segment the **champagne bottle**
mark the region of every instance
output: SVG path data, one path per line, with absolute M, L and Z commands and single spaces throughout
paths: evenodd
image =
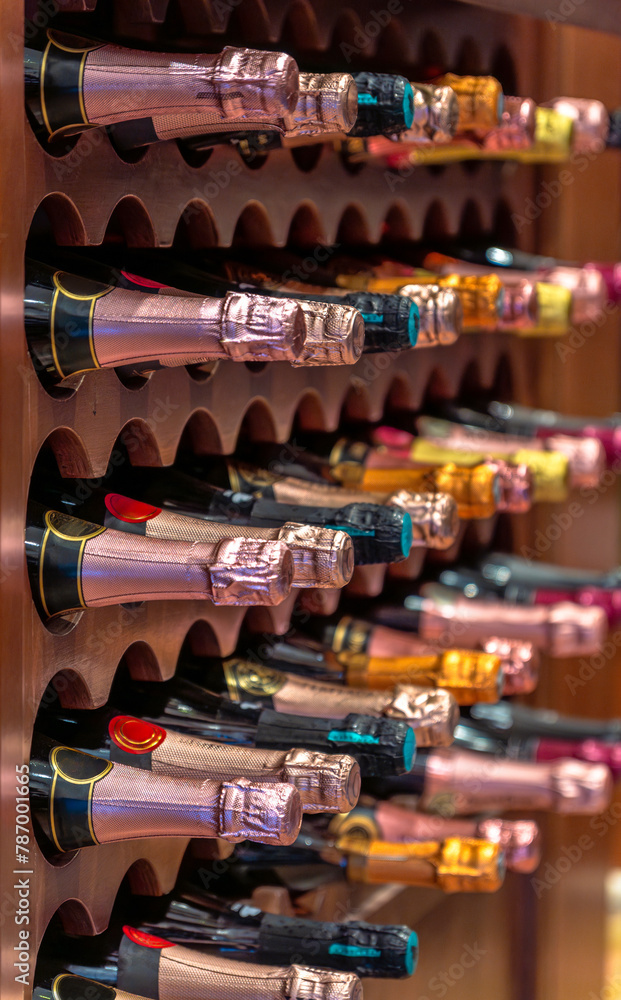
M 379 786 L 375 779 L 368 781 L 364 788 L 371 793 L 384 796 L 402 793 L 419 796 L 419 807 L 425 811 L 446 816 L 475 815 L 479 813 L 530 810 L 576 815 L 595 815 L 605 810 L 609 804 L 613 787 L 611 771 L 606 764 L 566 758 L 536 762 L 495 757 L 482 753 L 456 748 L 420 750 L 411 773 L 404 777 L 388 778 Z
M 596 607 L 582 607 L 566 602 L 545 606 L 530 607 L 513 605 L 501 600 L 483 599 L 461 597 L 449 588 L 438 584 L 429 583 L 422 586 L 418 595 L 410 593 L 399 599 L 401 604 L 378 606 L 359 602 L 358 614 L 366 613 L 373 622 L 408 632 L 416 632 L 422 637 L 444 646 L 454 645 L 455 638 L 468 647 L 473 647 L 493 636 L 516 641 L 529 642 L 554 658 L 595 654 L 605 640 L 607 625 L 605 611 Z
M 245 778 L 267 784 L 287 783 L 298 789 L 304 812 L 346 812 L 356 804 L 360 787 L 360 767 L 354 759 L 346 754 L 326 754 L 293 746 L 289 751 L 228 746 L 205 739 L 190 732 L 177 733 L 145 719 L 124 714 L 114 707 L 91 710 L 68 710 L 48 704 L 39 712 L 36 724 L 37 731 L 89 754 L 162 776 L 230 781 Z M 291 720 L 277 719 L 276 731 L 281 734 L 284 723 L 291 727 Z
M 399 683 L 441 688 L 450 692 L 459 705 L 466 705 L 481 701 L 497 702 L 503 692 L 502 661 L 499 656 L 482 652 L 454 649 L 446 651 L 415 639 L 411 643 L 410 655 L 403 657 L 370 657 L 364 653 L 343 648 L 337 653 L 301 636 L 294 635 L 283 641 L 279 636 L 262 637 L 260 649 L 265 662 L 285 671 L 318 680 L 338 683 L 348 686 L 378 690 L 390 689 Z M 350 629 L 356 629 L 353 620 Z
M 489 697 L 494 689 L 505 695 L 530 693 L 537 685 L 539 660 L 533 644 L 488 636 L 478 644 L 483 655 L 479 658 L 476 650 L 453 649 L 432 667 L 432 657 L 436 661 L 447 653 L 443 647 L 427 642 L 414 635 L 348 615 L 338 614 L 330 618 L 320 617 L 306 622 L 286 637 L 262 637 L 260 651 L 262 656 L 288 664 L 283 669 L 321 678 L 322 673 L 329 671 L 340 678 L 351 677 L 356 686 L 375 688 L 384 685 L 388 674 L 395 678 L 390 683 L 405 683 L 420 671 L 422 676 L 429 670 L 429 678 L 424 682 L 431 685 L 431 676 L 442 677 L 441 686 L 449 690 L 460 704 L 466 704 L 470 691 L 474 701 L 499 700 Z
M 69 974 L 95 976 L 107 985 L 135 995 L 137 989 L 152 1000 L 173 1000 L 181 995 L 187 1000 L 227 1000 L 234 995 L 237 1000 L 297 1000 L 301 997 L 311 996 L 317 1000 L 362 1000 L 362 988 L 358 976 L 350 972 L 310 967 L 295 963 L 280 965 L 241 961 L 183 946 L 125 925 L 120 939 L 107 932 L 91 940 L 80 940 L 80 948 L 71 947 L 71 939 L 60 940 L 54 955 L 40 960 L 40 967 L 62 966 Z M 125 1000 L 125 994 L 121 993 L 120 1000 Z
M 301 474 L 311 482 L 322 481 L 375 496 L 391 497 L 403 489 L 411 493 L 446 493 L 455 500 L 459 517 L 465 519 L 491 517 L 498 509 L 523 510 L 530 504 L 530 474 L 524 465 L 513 469 L 498 460 L 488 463 L 484 459 L 471 462 L 469 466 L 461 467 L 449 458 L 444 465 L 425 464 L 386 455 L 363 442 L 323 432 L 296 435 L 296 461 L 287 460 L 282 448 L 267 445 L 248 448 L 240 447 L 237 453 L 285 477 Z M 567 470 L 567 461 L 563 458 L 563 470 Z
M 43 51 L 25 48 L 26 105 L 36 124 L 47 138 L 75 134 L 90 128 L 130 120 L 142 122 L 157 114 L 160 129 L 166 130 L 166 123 L 182 115 L 187 122 L 200 122 L 202 132 L 232 127 L 270 126 L 284 131 L 293 125 L 299 86 L 299 74 L 296 62 L 284 53 L 227 47 L 217 54 L 168 54 L 130 49 L 115 45 L 90 43 L 49 32 Z
M 24 318 L 30 353 L 37 372 L 45 387 L 52 387 L 79 373 L 102 368 L 120 368 L 129 375 L 144 374 L 161 368 L 202 363 L 226 358 L 238 361 L 296 360 L 302 354 L 306 335 L 304 313 L 295 301 L 284 299 L 272 302 L 257 296 L 230 292 L 219 298 L 178 294 L 155 297 L 142 291 L 119 288 L 93 281 L 31 261 L 27 261 Z
M 340 685 L 304 678 L 263 665 L 258 656 L 244 657 L 233 656 L 222 661 L 185 657 L 182 666 L 187 677 L 236 702 L 245 702 L 248 698 L 256 704 L 290 714 L 304 717 L 320 710 L 333 719 L 343 719 L 351 713 L 402 719 L 415 729 L 417 746 L 444 745 L 452 743 L 452 730 L 459 717 L 458 707 L 452 695 L 443 690 L 410 685 L 397 685 L 389 691 L 375 691 L 358 688 L 344 688 Z
M 531 708 L 517 703 L 501 702 L 494 706 L 472 707 L 471 715 L 476 724 L 481 724 L 496 738 L 524 740 L 579 742 L 602 742 L 610 748 L 610 758 L 608 764 L 616 774 L 618 769 L 617 758 L 617 748 L 621 741 L 621 719 L 595 719 L 564 715 L 552 710 Z
M 373 925 L 361 921 L 327 922 L 267 913 L 251 902 L 228 902 L 205 891 L 197 885 L 193 873 L 191 881 L 160 900 L 137 901 L 132 922 L 141 932 L 166 938 L 171 943 L 204 948 L 239 959 L 251 959 L 261 964 L 287 965 L 304 955 L 319 967 L 351 972 L 363 977 L 384 978 L 403 978 L 414 973 L 418 956 L 417 934 L 405 925 Z
M 403 719 L 374 717 L 350 713 L 339 719 L 282 713 L 272 709 L 271 692 L 273 684 L 255 671 L 250 684 L 250 669 L 243 699 L 233 700 L 179 675 L 166 682 L 131 681 L 124 675 L 116 682 L 111 695 L 111 702 L 119 712 L 138 716 L 145 722 L 183 736 L 217 743 L 286 753 L 284 764 L 290 767 L 290 774 L 302 773 L 306 765 L 299 754 L 290 755 L 291 747 L 300 746 L 319 758 L 335 754 L 355 757 L 363 775 L 399 774 L 410 768 L 416 748 L 415 730 Z M 206 661 L 197 659 L 194 669 L 192 659 L 184 654 L 186 672 L 195 676 L 206 673 L 217 679 L 224 671 L 227 661 Z M 80 720 L 82 715 L 61 710 L 53 717 L 62 721 L 68 736 L 75 728 L 74 719 Z M 99 717 L 89 710 L 93 731 L 105 731 L 108 710 L 101 708 Z M 308 788 L 303 794 L 305 805 L 309 804 L 311 792 Z M 90 743 L 85 748 L 95 753 Z
M 131 467 L 129 461 L 121 463 L 111 476 L 111 482 L 122 494 L 162 508 L 167 513 L 183 514 L 208 520 L 260 528 L 276 528 L 293 522 L 348 533 L 352 539 L 355 564 L 384 563 L 403 560 L 409 553 L 412 542 L 412 520 L 407 509 L 373 503 L 352 502 L 345 496 L 337 495 L 333 504 L 324 504 L 322 497 L 317 503 L 312 495 L 304 499 L 285 500 L 272 489 L 270 483 L 251 482 L 238 476 L 234 462 L 214 456 L 203 466 L 180 455 L 181 468 Z M 437 524 L 438 517 L 423 504 L 418 505 L 423 508 L 425 525 L 429 524 L 428 533 L 441 535 L 444 522 Z M 196 472 L 199 468 L 205 471 L 204 479 L 182 471 L 184 464 Z M 454 513 L 450 520 L 454 524 Z
M 609 744 L 604 739 L 592 738 L 579 740 L 550 737 L 526 736 L 519 736 L 509 732 L 500 731 L 496 724 L 475 717 L 461 719 L 455 730 L 455 745 L 460 748 L 493 755 L 497 758 L 505 757 L 509 759 L 539 762 L 556 761 L 565 758 L 569 758 L 592 763 L 604 764 L 608 766 L 616 780 L 621 776 L 621 743 Z
M 533 436 L 545 440 L 559 435 L 598 440 L 604 448 L 608 463 L 612 463 L 621 456 L 621 433 L 618 415 L 613 415 L 608 418 L 582 417 L 557 413 L 549 410 L 536 409 L 519 404 L 476 400 L 475 405 L 481 406 L 481 410 L 446 401 L 433 403 L 433 412 L 443 418 L 497 432 L 526 437 Z
M 541 836 L 537 823 L 531 820 L 510 820 L 491 817 L 451 817 L 423 813 L 404 805 L 400 800 L 388 801 L 371 800 L 366 795 L 364 804 L 359 804 L 349 814 L 330 824 L 330 829 L 341 834 L 353 834 L 369 839 L 376 839 L 398 843 L 406 843 L 462 837 L 486 840 L 499 845 L 504 852 L 508 870 L 529 874 L 537 868 L 541 858 Z
M 495 892 L 502 884 L 506 868 L 505 854 L 500 844 L 477 838 L 452 836 L 442 840 L 438 838 L 417 842 L 395 842 L 361 836 L 357 831 L 340 835 L 338 829 L 333 832 L 323 824 L 305 822 L 296 844 L 284 851 L 261 846 L 236 849 L 232 857 L 237 860 L 230 870 L 231 879 L 244 881 L 246 891 L 248 882 L 255 885 L 273 881 L 271 869 L 276 869 L 276 882 L 292 889 L 313 887 L 345 877 L 348 882 L 370 884 L 397 883 L 403 885 L 440 889 L 444 892 Z
M 39 841 L 48 854 L 62 853 L 96 845 L 143 837 L 171 836 L 218 837 L 235 843 L 250 836 L 261 841 L 292 844 L 300 827 L 302 808 L 299 792 L 293 785 L 261 783 L 244 778 L 233 781 L 218 781 L 197 777 L 176 777 L 143 771 L 87 754 L 35 733 L 30 764 L 30 797 L 32 814 Z
M 103 486 L 90 486 L 60 477 L 56 463 L 51 456 L 40 457 L 37 473 L 31 484 L 31 493 L 60 511 L 120 531 L 156 538 L 190 542 L 217 543 L 225 539 L 246 538 L 262 541 L 277 541 L 287 546 L 293 559 L 293 587 L 342 587 L 350 580 L 354 567 L 354 548 L 350 536 L 343 532 L 306 524 L 285 523 L 280 528 L 263 528 L 239 525 L 234 522 L 216 522 L 157 507 L 108 490 Z
M 213 544 L 175 541 L 121 532 L 72 517 L 31 502 L 28 507 L 26 534 L 26 554 L 33 598 L 41 617 L 46 619 L 91 607 L 100 607 L 133 601 L 175 599 L 207 599 L 218 605 L 279 604 L 290 592 L 293 576 L 293 558 L 283 542 L 238 538 L 226 539 Z
M 65 973 L 56 974 L 50 973 L 39 978 L 32 992 L 32 1000 L 146 1000 L 144 998 L 90 979 Z

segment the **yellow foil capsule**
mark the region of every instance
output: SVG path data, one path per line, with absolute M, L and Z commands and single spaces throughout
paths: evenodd
M 351 653 L 344 651 L 335 655 L 336 660 L 346 668 L 347 683 L 352 686 L 374 689 L 389 689 L 398 684 L 412 684 L 445 689 L 451 693 L 460 705 L 469 705 L 479 702 L 496 703 L 502 694 L 502 662 L 500 656 L 468 650 L 449 650 L 443 653 L 400 657 L 370 657 L 363 653 Z
M 435 81 L 436 85 L 450 86 L 457 99 L 459 111 L 456 133 L 470 132 L 483 135 L 499 124 L 504 104 L 502 87 L 499 81 L 491 76 L 459 76 L 449 72 Z
M 369 884 L 397 882 L 413 886 L 436 887 L 446 892 L 493 892 L 499 889 L 504 879 L 505 869 L 504 853 L 499 845 L 481 839 L 454 837 L 441 841 L 398 844 L 376 839 L 368 841 L 354 834 L 337 837 L 335 848 L 348 856 L 347 874 L 349 880 Z
M 565 162 L 571 155 L 574 124 L 572 119 L 551 108 L 537 107 L 535 114 L 535 134 L 534 143 L 530 148 L 514 152 L 510 157 L 524 163 L 552 163 Z
M 475 330 L 492 331 L 497 329 L 501 317 L 504 298 L 504 290 L 502 282 L 496 274 L 465 275 L 454 274 L 433 278 L 442 287 L 454 288 L 459 293 L 463 315 L 462 325 L 464 330 Z

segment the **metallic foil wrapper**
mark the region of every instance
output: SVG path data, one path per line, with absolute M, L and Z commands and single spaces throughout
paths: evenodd
M 438 550 L 444 550 L 453 546 L 459 532 L 460 522 L 457 504 L 453 497 L 446 494 L 431 494 L 415 493 L 401 489 L 386 501 L 387 505 L 399 507 L 411 515 L 413 530 L 413 547 L 425 547 Z
M 446 691 L 399 684 L 391 691 L 376 691 L 358 688 L 352 688 L 285 674 L 285 683 L 271 694 L 275 711 L 302 716 L 318 716 L 341 719 L 352 713 L 362 715 L 379 716 L 406 721 L 415 729 L 418 746 L 447 746 L 453 741 L 453 731 L 459 720 L 459 708 L 453 697 Z
M 536 283 L 534 276 L 530 278 L 523 278 L 512 281 L 506 281 L 503 274 L 504 293 L 503 306 L 499 324 L 499 330 L 518 333 L 535 326 L 537 319 L 537 302 Z
M 368 883 L 400 882 L 409 885 L 441 888 L 444 892 L 492 892 L 500 888 L 504 879 L 505 867 L 504 855 L 499 845 L 476 839 L 451 837 L 445 840 L 399 844 L 378 840 L 365 842 L 355 837 L 345 836 L 337 840 L 336 847 L 348 855 L 347 873 L 350 880 Z
M 421 593 L 425 599 L 418 631 L 426 638 L 438 641 L 444 646 L 454 646 L 457 636 L 463 645 L 473 647 L 493 636 L 532 643 L 552 656 L 561 658 L 594 654 L 605 641 L 607 629 L 606 613 L 600 608 L 594 607 L 585 608 L 566 602 L 548 606 L 511 605 L 501 600 L 481 600 L 458 597 L 432 584 L 422 586 Z
M 490 755 L 467 751 L 437 750 L 429 756 L 426 763 L 425 788 L 421 801 L 422 808 L 445 815 L 465 815 L 488 811 L 541 810 L 567 814 L 596 815 L 608 807 L 613 789 L 612 772 L 604 765 L 566 759 L 544 764 L 507 759 L 498 759 Z
M 506 696 L 528 694 L 535 690 L 539 677 L 540 655 L 532 643 L 515 641 L 496 637 L 483 640 L 482 648 L 487 652 L 500 657 L 502 662 L 503 686 L 502 694 Z
M 295 124 L 287 133 L 287 137 L 332 133 L 348 133 L 355 123 L 357 115 L 357 88 L 353 77 L 347 73 L 318 74 L 310 73 L 299 73 L 299 94 L 294 114 Z
M 505 97 L 503 112 L 498 126 L 492 129 L 482 138 L 481 143 L 484 152 L 494 152 L 524 150 L 532 148 L 534 141 L 536 125 L 536 104 L 532 99 L 517 97 Z
M 294 570 L 292 585 L 296 587 L 341 588 L 351 579 L 354 566 L 353 542 L 347 532 L 289 522 L 278 528 L 259 528 L 227 522 L 212 522 L 164 510 L 160 514 L 145 522 L 147 536 L 187 541 L 217 542 L 227 538 L 242 538 L 279 541 L 287 546 L 293 558 Z
M 217 837 L 236 843 L 248 839 L 261 843 L 291 845 L 296 838 L 302 822 L 302 805 L 298 791 L 290 784 L 262 784 L 243 778 L 233 781 L 217 781 L 186 777 L 181 778 L 158 774 L 115 763 L 108 774 L 93 786 L 92 801 L 92 824 L 95 837 L 100 844 L 143 837 L 166 836 Z
M 145 1000 L 145 998 L 107 985 L 103 985 L 90 979 L 66 973 L 55 976 L 51 983 L 51 997 L 55 1000 Z M 46 989 L 36 990 L 33 996 L 50 996 L 50 992 Z
M 236 538 L 213 544 L 158 539 L 107 529 L 86 541 L 83 552 L 80 583 L 85 607 L 94 607 L 143 600 L 207 598 L 218 604 L 279 604 L 291 590 L 293 575 L 293 558 L 283 542 Z
M 459 76 L 448 72 L 434 82 L 438 85 L 450 86 L 456 96 L 459 108 L 459 115 L 456 133 L 471 133 L 482 136 L 499 124 L 504 108 L 504 101 L 502 88 L 498 80 L 490 76 Z
M 559 452 L 568 458 L 570 470 L 570 479 L 572 487 L 592 487 L 597 486 L 606 468 L 606 455 L 605 450 L 601 442 L 594 438 L 576 438 L 563 435 L 555 435 L 545 439 L 545 444 L 547 449 L 554 452 Z
M 356 652 L 342 651 L 336 655 L 337 661 L 347 667 L 347 684 L 378 690 L 386 690 L 398 684 L 409 684 L 446 690 L 462 705 L 484 702 L 497 703 L 502 694 L 502 675 L 500 658 L 491 654 L 466 650 L 437 651 L 430 647 L 426 652 L 413 650 L 412 656 L 392 657 L 378 657 Z
M 346 754 L 327 754 L 295 748 L 287 752 L 214 743 L 184 734 L 167 731 L 165 740 L 151 752 L 152 773 L 176 776 L 196 776 L 198 771 L 203 778 L 221 781 L 245 778 L 263 783 L 286 783 L 298 788 L 304 812 L 347 812 L 357 803 L 360 787 L 360 769 L 354 758 Z
M 294 965 L 283 967 L 231 960 L 217 955 L 210 955 L 182 946 L 162 948 L 158 974 L 159 1000 L 204 1000 L 310 1000 L 362 1000 L 362 988 L 359 978 L 354 974 Z
M 414 120 L 411 128 L 401 134 L 401 141 L 406 142 L 440 143 L 449 142 L 455 133 L 459 117 L 459 103 L 452 89 L 447 86 L 436 86 L 416 83 L 412 85 L 414 96 Z
M 606 282 L 601 274 L 596 269 L 558 266 L 545 272 L 542 276 L 544 281 L 562 288 L 571 293 L 571 321 L 573 325 L 579 325 L 590 322 L 601 323 L 605 315 L 605 309 L 608 298 Z
M 521 513 L 530 510 L 532 506 L 533 478 L 530 469 L 526 463 L 511 465 L 500 459 L 491 459 L 484 463 L 497 472 L 500 492 L 497 508 L 499 512 Z
M 533 490 L 533 501 L 538 502 L 562 502 L 566 500 L 569 486 L 570 471 L 569 462 L 566 456 L 558 452 L 545 452 L 527 448 L 519 448 L 506 458 L 517 464 L 526 464 L 530 470 L 532 476 Z
M 361 357 L 364 341 L 364 321 L 361 314 L 353 307 L 336 303 L 307 300 L 297 300 L 303 311 L 306 322 L 307 335 L 303 350 L 298 358 L 292 364 L 297 365 L 330 365 L 353 364 Z
M 610 119 L 609 114 L 604 104 L 597 100 L 578 98 L 559 97 L 546 102 L 542 106 L 553 110 L 572 120 L 573 124 L 572 141 L 572 148 L 574 152 L 585 153 L 599 153 L 604 150 L 609 131 Z
M 420 323 L 417 347 L 427 347 L 453 344 L 462 332 L 463 311 L 459 294 L 453 289 L 435 284 L 426 284 L 408 283 L 399 288 L 399 294 L 410 297 L 419 308 Z
M 535 336 L 555 336 L 564 335 L 569 332 L 573 320 L 573 294 L 568 288 L 546 281 L 537 281 L 536 285 L 537 307 L 537 320 L 535 326 L 524 331 L 524 335 Z
M 93 318 L 93 343 L 99 366 L 104 367 L 138 364 L 156 360 L 165 367 L 200 363 L 227 358 L 239 361 L 295 360 L 303 350 L 306 328 L 303 312 L 295 300 L 267 298 L 263 296 L 229 293 L 223 298 L 175 295 L 154 295 L 123 289 L 114 289 L 106 295 L 96 300 Z
M 538 825 L 534 821 L 526 820 L 519 820 L 513 821 L 491 817 L 476 821 L 476 836 L 500 845 L 505 854 L 507 867 L 509 870 L 524 874 L 532 873 L 538 866 L 541 860 L 542 852 L 542 839 Z
M 492 332 L 498 329 L 499 319 L 503 313 L 504 290 L 503 283 L 496 274 L 474 275 L 451 274 L 438 278 L 437 283 L 442 287 L 454 289 L 459 295 L 462 308 L 462 328 L 466 331 L 470 330 L 487 331 Z
M 227 46 L 217 55 L 191 54 L 167 54 L 128 49 L 113 45 L 104 45 L 87 54 L 83 77 L 83 101 L 88 122 L 101 125 L 149 117 L 156 117 L 158 136 L 168 138 L 175 134 L 175 122 L 181 128 L 194 128 L 192 135 L 211 130 L 220 131 L 223 123 L 234 122 L 241 126 L 255 122 L 265 127 L 273 122 L 281 123 L 284 128 L 294 128 L 300 75 L 295 61 L 285 53 L 260 51 Z
M 499 473 L 493 466 L 482 463 L 470 468 L 463 468 L 450 461 L 448 464 L 436 467 L 433 473 L 438 490 L 453 496 L 457 503 L 459 516 L 463 519 L 478 519 L 490 517 L 495 513 L 502 498 L 502 486 Z

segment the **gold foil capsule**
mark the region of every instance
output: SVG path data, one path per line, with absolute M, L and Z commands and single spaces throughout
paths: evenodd
M 437 85 L 449 86 L 453 91 L 457 99 L 459 110 L 459 116 L 456 131 L 460 133 L 468 132 L 483 136 L 500 122 L 504 107 L 504 99 L 501 83 L 493 76 L 464 76 L 448 73 L 433 82 Z

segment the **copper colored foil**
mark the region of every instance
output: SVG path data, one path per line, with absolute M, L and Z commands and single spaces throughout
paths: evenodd
M 420 323 L 417 347 L 426 347 L 451 344 L 455 342 L 462 331 L 463 313 L 459 295 L 454 289 L 441 287 L 437 284 L 422 284 L 408 283 L 399 288 L 399 294 L 411 298 L 419 307 Z
M 218 55 L 167 54 L 128 49 L 113 45 L 104 45 L 89 53 L 86 59 L 83 81 L 83 96 L 87 122 L 102 125 L 147 117 L 158 117 L 166 130 L 166 118 L 196 120 L 196 134 L 207 130 L 210 124 L 220 127 L 225 122 L 283 122 L 285 129 L 293 126 L 300 77 L 295 61 L 284 53 L 225 47 Z
M 162 948 L 159 966 L 158 983 L 158 1000 L 362 1000 L 362 987 L 359 978 L 354 974 L 294 965 L 283 967 L 230 960 L 217 955 L 209 955 L 181 946 Z
M 486 652 L 491 653 L 501 658 L 503 679 L 503 696 L 507 696 L 530 693 L 535 690 L 539 677 L 540 654 L 532 643 L 516 641 L 495 637 L 483 640 L 482 647 Z
M 596 814 L 608 808 L 613 786 L 611 771 L 604 765 L 585 763 L 577 760 L 563 759 L 545 764 L 495 758 L 489 755 L 466 751 L 433 751 L 426 763 L 425 789 L 421 799 L 421 808 L 446 816 L 465 815 L 486 811 L 541 810 L 567 814 Z
M 537 867 L 541 857 L 541 840 L 539 828 L 534 821 L 526 820 L 452 818 L 428 815 L 404 808 L 391 802 L 378 802 L 373 810 L 382 839 L 397 842 L 444 840 L 450 837 L 465 837 L 478 838 L 499 844 L 505 853 L 508 869 L 522 873 L 531 872 Z
M 282 542 L 237 538 L 213 544 L 179 542 L 166 539 L 155 539 L 108 529 L 101 534 L 86 541 L 81 570 L 81 583 L 85 605 L 92 607 L 142 600 L 207 598 L 220 605 L 279 604 L 290 592 L 293 576 L 293 558 Z
M 295 124 L 287 133 L 287 137 L 332 133 L 347 133 L 354 126 L 357 116 L 357 88 L 353 77 L 346 73 L 318 74 L 308 73 L 299 73 L 299 94 L 294 114 Z
M 459 532 L 460 522 L 456 500 L 447 494 L 417 493 L 405 490 L 400 490 L 385 501 L 387 505 L 399 507 L 411 515 L 413 530 L 413 547 L 424 547 L 440 550 L 448 549 L 455 541 Z
M 493 636 L 531 643 L 556 658 L 594 654 L 604 642 L 607 630 L 606 613 L 600 608 L 582 608 L 568 602 L 547 606 L 535 606 L 511 605 L 501 600 L 479 600 L 459 597 L 439 603 L 432 598 L 434 591 L 426 586 L 421 591 L 425 597 L 419 624 L 419 632 L 423 637 L 451 646 L 458 642 L 464 646 L 473 647 Z
M 418 687 L 410 685 L 398 685 L 391 691 L 377 691 L 348 687 L 284 674 L 286 681 L 272 696 L 275 711 L 304 716 L 324 716 L 340 720 L 351 713 L 407 720 L 416 731 L 417 746 L 446 746 L 453 742 L 453 732 L 459 718 L 459 708 L 453 697 L 443 690 Z
M 307 334 L 304 346 L 298 358 L 292 364 L 297 365 L 332 365 L 353 364 L 360 358 L 364 343 L 364 321 L 360 312 L 351 306 L 338 303 L 299 299 L 298 303 L 302 308 L 305 317 Z
M 277 540 L 286 545 L 292 555 L 294 566 L 293 587 L 343 587 L 351 578 L 354 566 L 353 544 L 349 535 L 345 532 L 307 525 L 288 523 L 279 528 L 258 528 L 225 523 L 207 521 L 163 510 L 160 514 L 145 523 L 147 536 L 188 541 L 215 542 L 223 539 L 240 537 L 261 540 Z
M 511 465 L 501 459 L 492 459 L 485 461 L 489 468 L 493 468 L 498 475 L 499 496 L 497 506 L 499 512 L 519 513 L 528 511 L 532 508 L 533 485 L 533 479 L 529 466 L 523 463 Z
M 532 99 L 517 97 L 504 97 L 504 107 L 499 124 L 482 137 L 481 144 L 483 150 L 488 151 L 513 150 L 528 149 L 533 146 L 536 122 L 536 104 Z
M 295 786 L 299 791 L 304 812 L 347 812 L 356 804 L 360 787 L 360 769 L 354 758 L 345 754 L 327 754 L 295 748 L 286 752 L 224 745 L 167 730 L 166 738 L 151 754 L 153 773 L 180 777 L 200 774 L 203 779 L 209 778 L 218 781 L 246 778 L 266 784 L 271 783 L 287 783 Z
M 296 839 L 302 820 L 302 806 L 297 789 L 287 783 L 263 785 L 244 778 L 233 781 L 218 781 L 186 777 L 182 779 L 115 764 L 107 776 L 93 785 L 92 818 L 95 837 L 101 843 L 158 836 L 217 837 L 236 843 L 248 839 L 261 843 L 290 845 Z
M 399 142 L 434 143 L 449 142 L 455 132 L 459 117 L 459 104 L 452 89 L 447 86 L 436 86 L 416 83 L 412 84 L 414 97 L 414 119 L 411 128 L 400 135 Z
M 174 295 L 153 295 L 125 289 L 115 289 L 96 301 L 93 322 L 93 344 L 100 366 L 107 367 L 157 361 L 164 366 L 178 366 L 228 358 L 239 361 L 295 360 L 303 350 L 306 328 L 303 313 L 295 300 L 269 298 L 265 296 L 228 293 L 222 298 Z

